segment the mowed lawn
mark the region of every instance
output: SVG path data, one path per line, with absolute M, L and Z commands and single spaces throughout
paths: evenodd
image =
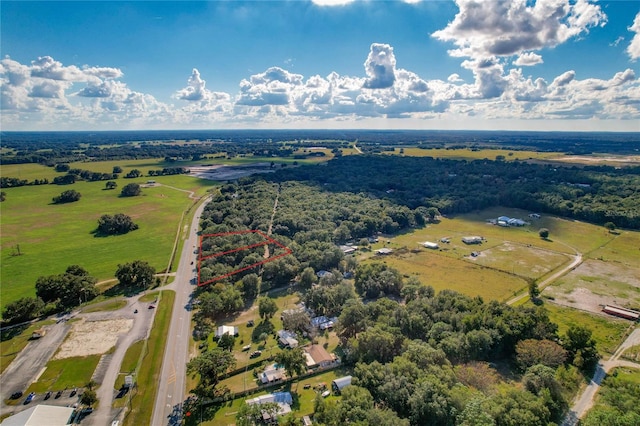
M 63 273 L 68 265 L 79 264 L 100 280 L 113 278 L 118 264 L 138 260 L 147 261 L 159 271 L 167 268 L 171 252 L 182 213 L 193 203 L 188 193 L 163 186 L 144 188 L 141 196 L 123 198 L 119 196 L 121 187 L 129 183 L 145 183 L 148 178 L 133 179 L 117 179 L 118 188 L 110 191 L 104 190 L 105 182 L 78 182 L 69 186 L 49 185 L 6 188 L 7 200 L 2 203 L 2 233 L 0 240 L 2 250 L 1 291 L 1 301 L 2 307 L 18 298 L 35 294 L 35 281 L 39 276 Z M 125 235 L 104 237 L 97 237 L 92 233 L 96 228 L 98 219 L 102 214 L 127 213 L 140 228 Z M 190 191 L 195 190 L 199 196 L 203 194 L 216 183 L 185 176 L 154 177 L 158 183 Z M 83 197 L 77 202 L 59 205 L 51 204 L 51 199 L 67 189 L 79 191 Z M 99 171 L 98 163 L 83 163 L 84 168 Z M 2 173 L 8 176 L 16 176 L 13 170 L 7 170 L 5 166 Z M 33 165 L 21 165 L 15 166 L 32 171 Z

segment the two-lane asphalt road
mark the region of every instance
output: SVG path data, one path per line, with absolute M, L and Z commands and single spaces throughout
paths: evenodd
M 174 290 L 176 294 L 172 316 L 166 343 L 163 362 L 151 424 L 155 425 L 180 424 L 180 416 L 175 413 L 181 413 L 180 407 L 185 399 L 186 364 L 189 360 L 189 347 L 191 327 L 191 295 L 195 286 L 195 281 L 191 281 L 196 277 L 197 256 L 195 252 L 198 241 L 197 233 L 201 214 L 208 199 L 199 205 L 195 212 L 189 231 L 188 237 L 185 241 L 177 270 L 176 277 L 173 283 L 165 288 Z

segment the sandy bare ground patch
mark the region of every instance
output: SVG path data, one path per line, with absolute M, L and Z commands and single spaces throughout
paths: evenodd
M 133 323 L 133 319 L 112 319 L 114 320 L 91 321 L 82 321 L 74 324 L 67 338 L 61 345 L 58 351 L 52 359 L 61 359 L 65 358 L 86 356 L 96 354 L 104 354 L 115 345 L 120 335 L 129 331 L 132 327 Z
M 601 305 L 609 304 L 636 309 L 640 303 L 640 268 L 633 268 L 617 262 L 605 262 L 590 259 L 586 261 L 577 268 L 559 280 L 557 285 L 551 286 L 545 289 L 544 295 L 553 297 L 556 303 L 593 312 L 601 312 Z

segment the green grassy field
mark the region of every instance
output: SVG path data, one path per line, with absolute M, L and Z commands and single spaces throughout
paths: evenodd
M 531 220 L 525 210 L 496 207 L 473 213 L 443 218 L 437 223 L 395 236 L 385 236 L 367 252 L 360 252 L 360 261 L 384 262 L 400 271 L 406 276 L 415 276 L 424 284 L 433 286 L 437 290 L 452 289 L 471 296 L 479 295 L 486 300 L 494 299 L 502 301 L 527 288 L 529 280 L 539 280 L 571 260 L 575 250 L 585 253 L 604 245 L 609 246 L 616 236 L 599 226 L 548 216 Z M 530 222 L 528 226 L 507 228 L 489 224 L 487 220 L 496 218 L 502 215 L 523 219 Z M 461 240 L 462 236 L 477 235 L 484 237 L 485 241 L 478 245 L 466 245 Z M 383 257 L 374 256 L 375 249 L 388 246 L 396 251 L 392 255 Z M 551 233 L 549 240 L 542 240 L 538 234 L 539 227 L 548 227 Z M 427 241 L 439 243 L 438 250 L 425 249 L 422 244 Z M 449 239 L 450 243 L 441 243 L 442 238 Z M 472 252 L 480 253 L 477 257 L 470 256 Z
M 455 259 L 424 251 L 416 254 L 410 253 L 387 256 L 375 259 L 397 269 L 406 276 L 415 276 L 425 285 L 430 285 L 437 291 L 445 289 L 451 289 L 470 296 L 480 296 L 485 300 L 495 300 L 504 301 L 523 289 L 528 285 L 526 281 L 519 277 L 497 270 L 480 266 L 464 260 Z
M 559 325 L 559 335 L 563 335 L 572 325 L 577 325 L 584 326 L 592 330 L 592 336 L 596 341 L 598 351 L 602 354 L 607 356 L 612 354 L 623 340 L 626 331 L 633 324 L 626 320 L 592 314 L 582 311 L 557 305 L 552 303 L 545 303 L 551 321 Z
M 556 152 L 517 151 L 506 150 L 502 149 L 485 149 L 473 150 L 469 148 L 461 149 L 446 149 L 442 148 L 424 149 L 413 147 L 407 147 L 403 148 L 395 148 L 394 152 L 385 151 L 384 154 L 400 155 L 400 149 L 403 150 L 402 154 L 406 156 L 427 157 L 466 160 L 484 159 L 495 160 L 497 156 L 504 156 L 505 161 L 522 160 L 527 160 L 532 159 L 539 160 L 554 159 L 565 155 L 564 153 Z
M 40 393 L 51 391 L 55 391 L 85 386 L 90 380 L 100 359 L 101 355 L 91 355 L 83 357 L 74 357 L 49 361 L 44 372 L 35 383 L 31 384 L 25 393 L 33 392 Z
M 591 252 L 589 255 L 592 258 L 610 262 L 616 262 L 635 267 L 637 267 L 640 256 L 640 232 L 623 230 L 618 232 L 618 234 L 611 234 L 612 240 L 605 245 Z
M 81 309 L 83 313 L 97 312 L 106 311 L 113 311 L 118 310 L 126 306 L 127 302 L 123 299 L 119 297 L 107 300 L 96 303 L 90 303 Z
M 0 241 L 2 249 L 1 294 L 2 306 L 24 296 L 35 294 L 34 283 L 39 276 L 63 273 L 70 264 L 79 264 L 100 280 L 112 278 L 118 264 L 140 259 L 147 261 L 160 271 L 167 267 L 181 214 L 193 203 L 187 193 L 163 186 L 144 188 L 140 197 L 119 198 L 119 190 L 104 191 L 104 182 L 80 182 L 69 186 L 50 185 L 6 188 L 7 200 L 2 203 L 2 234 Z M 96 237 L 91 233 L 97 227 L 97 219 L 103 214 L 126 213 L 141 227 L 125 235 L 105 237 Z M 156 182 L 186 190 L 194 190 L 201 196 L 216 183 L 186 176 L 155 177 Z M 68 189 L 73 189 L 81 193 L 82 197 L 78 202 L 61 205 L 51 205 L 51 198 Z M 145 178 L 131 180 L 118 179 L 119 187 L 132 182 L 145 183 Z M 86 163 L 96 171 L 101 163 Z M 29 165 L 29 169 L 42 166 Z M 17 256 L 18 245 L 21 255 Z
M 124 379 L 125 375 L 132 374 L 134 373 L 141 355 L 143 349 L 145 344 L 145 340 L 141 340 L 134 343 L 127 349 L 120 368 L 120 374 L 117 378 L 114 387 L 117 390 L 121 388 L 124 384 Z

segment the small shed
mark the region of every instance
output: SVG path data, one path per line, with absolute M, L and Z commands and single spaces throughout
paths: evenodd
M 339 378 L 332 381 L 332 387 L 335 392 L 338 393 L 345 387 L 349 385 L 351 385 L 352 380 L 352 376 L 345 376 L 340 378 Z
M 423 245 L 424 247 L 430 249 L 434 249 L 434 250 L 439 248 L 439 247 L 438 243 L 432 242 L 426 241 L 428 242 L 424 242 Z
M 227 334 L 234 336 L 238 336 L 238 327 L 236 326 L 219 326 L 216 330 L 215 338 L 219 338 L 224 335 Z

